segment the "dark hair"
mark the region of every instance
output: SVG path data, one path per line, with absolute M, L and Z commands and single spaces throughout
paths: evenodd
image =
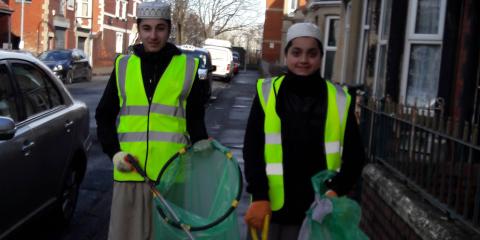
M 317 39 L 315 39 L 317 43 L 320 50 L 320 52 L 322 55 L 323 57 L 323 44 Z M 288 49 L 292 46 L 293 38 L 286 46 L 284 50 L 285 55 L 287 55 Z
M 171 20 L 163 19 L 161 19 L 167 22 L 169 34 L 171 33 L 172 25 Z M 139 18 L 138 18 L 136 22 L 137 22 L 137 29 L 143 19 Z

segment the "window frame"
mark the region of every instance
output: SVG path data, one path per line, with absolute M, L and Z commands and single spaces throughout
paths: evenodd
M 121 10 L 120 15 L 121 13 L 120 19 L 126 20 L 127 19 L 128 9 L 128 1 L 122 0 L 120 1 L 121 5 Z
M 121 8 L 120 0 L 115 0 L 115 17 L 119 18 L 120 16 L 120 6 Z
M 288 0 L 287 3 L 287 13 L 289 14 L 294 12 L 298 7 L 298 0 Z
M 10 72 L 10 78 L 16 95 L 17 101 L 17 107 L 19 111 L 19 122 L 30 121 L 31 119 L 35 119 L 41 116 L 50 114 L 64 108 L 66 105 L 66 100 L 64 95 L 60 90 L 58 85 L 50 75 L 46 73 L 44 69 L 29 61 L 21 59 L 16 59 L 12 60 L 9 60 L 7 65 Z M 18 80 L 13 70 L 13 64 L 21 64 L 29 66 L 38 71 L 42 78 L 44 85 L 45 90 L 47 93 L 49 101 L 51 106 L 47 109 L 42 111 L 37 112 L 31 115 L 28 115 L 24 100 L 24 94 L 21 90 Z M 50 85 L 57 94 L 60 102 L 61 103 L 57 105 L 53 105 L 51 98 L 50 90 L 48 89 L 47 85 Z M 48 84 L 44 82 L 47 80 Z
M 0 60 L 0 67 L 5 67 L 6 73 L 8 79 L 7 80 L 13 94 L 13 100 L 15 104 L 15 109 L 17 116 L 15 116 L 19 119 L 15 119 L 11 118 L 14 120 L 15 124 L 22 122 L 25 118 L 23 111 L 22 103 L 19 96 L 19 92 L 13 80 L 13 73 L 10 67 L 10 66 L 9 62 L 4 60 Z
M 440 0 L 440 16 L 438 20 L 438 33 L 434 34 L 421 34 L 415 33 L 415 25 L 417 16 L 418 6 L 419 0 L 413 0 L 409 2 L 408 10 L 407 23 L 407 28 L 405 36 L 404 53 L 402 62 L 401 83 L 399 103 L 407 104 L 407 100 L 408 77 L 409 73 L 408 72 L 410 68 L 411 50 L 413 45 L 429 45 L 440 46 L 440 52 L 443 48 L 443 37 L 445 25 L 446 8 L 447 0 Z M 437 95 L 438 97 L 438 89 L 436 89 Z
M 340 16 L 336 15 L 329 15 L 325 17 L 325 34 L 323 43 L 323 47 L 322 68 L 321 72 L 322 76 L 326 79 L 325 74 L 325 68 L 327 60 L 327 52 L 333 52 L 335 53 L 335 57 L 332 64 L 332 78 L 334 74 L 336 54 L 338 49 L 338 41 L 337 37 L 335 37 L 336 41 L 335 46 L 332 46 L 328 45 L 328 41 L 330 34 L 330 22 L 333 20 L 337 20 L 339 25 L 340 23 Z M 332 81 L 334 80 L 332 79 L 328 79 Z
M 77 17 L 86 18 L 90 18 L 92 14 L 91 5 L 91 0 L 76 0 L 76 7 Z M 86 5 L 87 10 L 87 14 L 85 16 L 83 13 L 83 7 L 85 3 Z
M 116 39 L 115 52 L 118 53 L 123 53 L 123 45 L 124 33 L 122 32 L 116 32 Z M 118 40 L 121 39 L 120 41 Z
M 391 31 L 390 27 L 391 17 L 391 8 L 393 5 L 393 0 L 381 0 L 380 13 L 378 28 L 376 48 L 375 59 L 374 71 L 373 92 L 373 96 L 381 98 L 385 97 L 386 82 L 387 70 L 388 48 L 388 43 Z M 384 75 L 383 76 L 383 85 L 382 89 L 377 89 L 378 87 L 380 74 Z M 381 48 L 384 47 L 385 52 L 382 54 L 385 54 L 384 61 L 385 62 L 381 63 Z M 386 33 L 384 32 L 386 24 L 388 24 L 388 34 L 385 36 Z M 387 10 L 386 1 L 390 1 L 390 9 Z M 380 73 L 380 64 L 383 64 L 383 73 Z M 386 19 L 386 11 L 390 11 L 389 15 L 389 19 Z

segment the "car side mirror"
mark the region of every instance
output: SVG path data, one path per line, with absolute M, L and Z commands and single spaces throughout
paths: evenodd
M 212 65 L 208 71 L 208 72 L 212 72 L 216 71 L 217 68 L 216 65 Z
M 15 126 L 15 122 L 11 118 L 7 117 L 1 117 L 0 115 L 0 140 L 8 140 L 12 138 L 15 134 L 16 130 Z

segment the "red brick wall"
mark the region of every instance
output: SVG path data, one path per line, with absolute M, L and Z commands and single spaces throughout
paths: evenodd
M 282 0 L 266 0 L 266 6 L 267 10 L 269 8 L 279 8 L 283 9 L 284 7 L 284 1 Z
M 280 57 L 282 29 L 284 2 L 283 0 L 266 0 L 266 8 L 264 30 L 263 36 L 262 53 L 262 59 L 268 62 L 272 63 L 278 61 Z M 270 48 L 271 41 L 273 40 L 274 48 Z
M 115 32 L 110 30 L 104 29 L 102 36 L 95 38 L 93 44 L 95 49 L 93 52 L 94 66 L 95 68 L 108 67 L 112 67 L 114 63 L 115 57 L 117 54 L 115 53 L 116 41 L 116 37 Z
M 42 12 L 42 7 L 43 1 L 33 1 L 29 3 L 24 2 L 24 27 L 23 31 L 24 43 L 24 49 L 33 52 L 37 52 L 37 49 L 42 49 L 41 42 L 37 39 L 41 38 L 41 32 Z M 21 22 L 21 2 L 17 3 L 17 2 L 13 0 L 9 2 L 9 7 L 14 10 L 11 20 L 12 22 L 12 33 L 20 38 Z
M 369 236 L 371 240 L 379 239 L 380 240 L 401 240 L 405 239 L 412 240 L 421 239 L 402 219 L 402 218 L 395 213 L 390 206 L 385 203 L 382 199 L 369 185 L 364 182 L 362 192 L 362 199 L 361 203 L 362 207 L 362 218 L 360 226 L 365 233 Z

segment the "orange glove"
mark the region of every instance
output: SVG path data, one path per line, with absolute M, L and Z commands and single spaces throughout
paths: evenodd
M 260 201 L 255 201 L 251 203 L 249 208 L 246 213 L 244 219 L 247 225 L 254 228 L 258 230 L 262 230 L 264 222 L 264 220 L 267 215 L 271 215 L 270 201 L 262 200 Z
M 333 190 L 330 189 L 325 192 L 325 196 L 326 196 L 331 198 L 336 197 L 338 196 L 336 192 Z

